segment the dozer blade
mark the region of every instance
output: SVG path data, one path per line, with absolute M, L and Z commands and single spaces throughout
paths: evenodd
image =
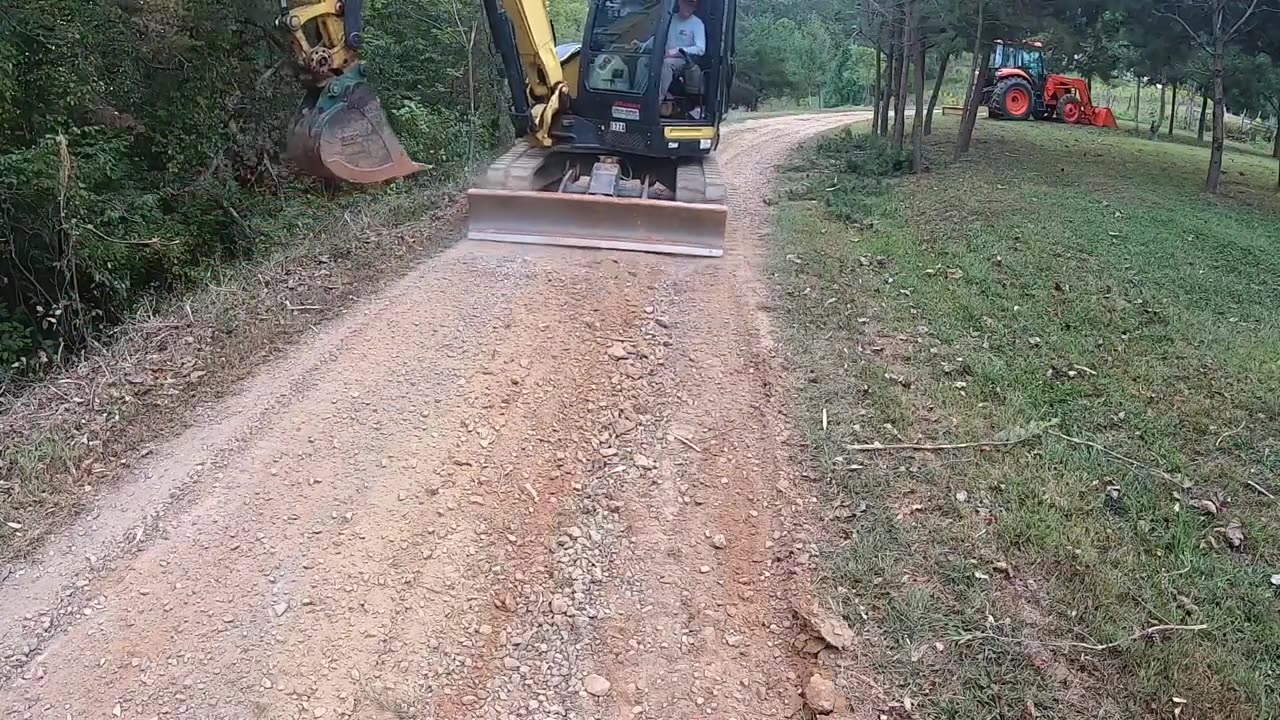
M 363 79 L 363 69 L 357 66 L 324 87 L 310 90 L 300 106 L 291 125 L 286 151 L 288 157 L 301 171 L 314 176 L 362 184 L 377 183 L 409 175 L 428 168 L 410 159 L 391 129 L 376 93 Z
M 517 190 L 472 189 L 468 193 L 470 210 L 468 239 L 474 240 L 622 250 L 709 257 L 722 257 L 728 210 L 722 205 L 579 194 Z

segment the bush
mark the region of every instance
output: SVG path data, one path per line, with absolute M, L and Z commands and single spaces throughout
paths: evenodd
M 890 178 L 910 173 L 913 169 L 912 152 L 908 149 L 895 149 L 890 141 L 880 136 L 849 128 L 819 141 L 815 152 L 816 168 L 824 174 L 822 199 L 828 209 L 836 218 L 849 223 L 858 223 L 865 218 L 868 201 L 883 192 Z
M 212 264 L 250 257 L 283 243 L 363 190 L 348 187 L 338 193 L 309 179 L 292 177 L 279 156 L 286 127 L 304 89 L 293 77 L 286 41 L 273 27 L 278 5 L 260 0 L 190 0 L 184 3 L 86 2 L 79 0 L 28 0 L 0 13 L 0 382 L 7 371 L 28 372 L 79 347 L 88 337 L 127 316 L 144 298 L 172 291 L 206 274 Z M 414 158 L 437 167 L 434 176 L 458 176 L 469 162 L 487 153 L 499 137 L 500 87 L 479 4 L 450 0 L 370 0 L 364 56 L 393 125 Z

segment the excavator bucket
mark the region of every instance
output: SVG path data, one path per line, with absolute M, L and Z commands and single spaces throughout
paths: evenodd
M 1094 126 L 1113 129 L 1119 129 L 1113 113 L 1111 109 L 1106 107 L 1095 107 L 1089 120 Z
M 474 240 L 623 250 L 708 257 L 722 257 L 727 215 L 724 205 L 554 192 L 473 189 L 468 192 L 470 219 L 467 239 Z
M 334 78 L 325 86 L 311 89 L 303 100 L 291 124 L 286 150 L 288 158 L 303 172 L 318 177 L 363 184 L 377 183 L 409 175 L 428 168 L 410 159 L 391 129 L 377 95 L 364 79 L 363 67 L 357 65 L 347 72 Z

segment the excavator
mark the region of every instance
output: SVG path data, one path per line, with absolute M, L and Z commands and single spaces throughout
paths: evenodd
M 510 116 L 520 142 L 496 160 L 469 193 L 469 240 L 627 250 L 708 257 L 722 256 L 727 216 L 725 187 L 713 155 L 733 76 L 736 0 L 591 0 L 583 41 L 557 47 L 545 0 L 481 0 L 510 91 Z M 413 174 L 426 167 L 410 159 L 391 129 L 359 54 L 364 38 L 364 0 L 281 0 L 279 24 L 287 33 L 307 91 L 290 126 L 286 155 L 301 172 L 327 179 L 355 183 L 379 183 Z M 705 29 L 705 53 L 667 49 L 673 22 L 687 26 L 692 11 Z

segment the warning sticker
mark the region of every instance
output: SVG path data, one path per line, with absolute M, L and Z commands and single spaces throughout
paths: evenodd
M 612 107 L 612 116 L 624 120 L 640 120 L 640 107 L 638 104 L 626 103 L 615 103 Z

